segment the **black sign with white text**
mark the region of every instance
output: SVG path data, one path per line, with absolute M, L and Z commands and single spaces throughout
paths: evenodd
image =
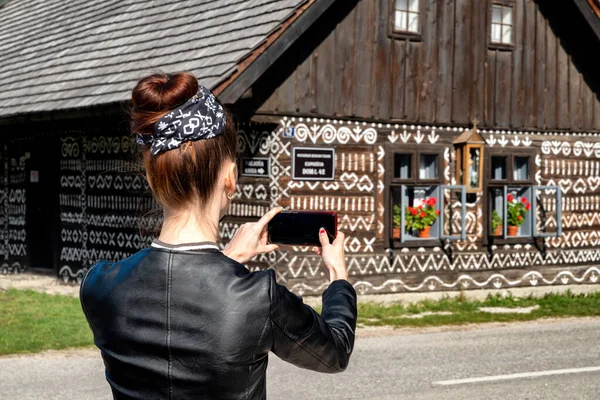
M 297 147 L 293 149 L 293 180 L 334 180 L 335 174 L 335 149 L 331 148 L 305 148 Z
M 241 174 L 244 176 L 255 177 L 269 177 L 270 165 L 270 158 L 242 158 L 242 170 Z

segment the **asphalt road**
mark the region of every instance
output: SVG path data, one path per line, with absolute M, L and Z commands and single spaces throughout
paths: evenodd
M 600 399 L 600 320 L 569 320 L 556 322 L 531 323 L 506 326 L 485 327 L 463 331 L 407 334 L 358 339 L 350 366 L 345 373 L 334 375 L 317 374 L 296 368 L 272 356 L 268 372 L 268 393 L 270 399 L 470 399 Z M 0 399 L 55 400 L 111 399 L 108 387 L 104 379 L 101 358 L 88 351 L 68 356 L 32 356 L 0 359 Z

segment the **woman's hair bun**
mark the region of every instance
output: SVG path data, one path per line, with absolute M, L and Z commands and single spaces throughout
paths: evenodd
M 166 114 L 191 98 L 198 92 L 199 86 L 197 79 L 191 74 L 186 72 L 172 74 L 165 74 L 161 73 L 151 75 L 139 81 L 132 93 L 131 120 L 131 129 L 134 134 L 141 133 L 152 133 L 154 124 Z

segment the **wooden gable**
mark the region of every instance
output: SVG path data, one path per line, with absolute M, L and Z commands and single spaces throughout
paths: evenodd
M 491 0 L 421 0 L 421 34 L 416 37 L 397 37 L 390 32 L 390 9 L 394 3 L 389 0 L 362 0 L 335 3 L 253 87 L 251 104 L 257 114 L 310 116 L 385 121 L 402 121 L 426 124 L 453 124 L 466 125 L 476 117 L 484 128 L 543 129 L 581 131 L 600 130 L 600 79 L 594 70 L 589 54 L 600 54 L 600 43 L 575 5 L 570 1 L 558 5 L 536 0 L 510 0 L 515 13 L 514 46 L 502 48 L 491 47 L 489 41 Z

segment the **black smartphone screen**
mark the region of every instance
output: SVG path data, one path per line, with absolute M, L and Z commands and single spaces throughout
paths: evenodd
M 319 231 L 322 227 L 327 231 L 330 241 L 334 240 L 337 234 L 337 214 L 333 212 L 290 211 L 284 210 L 275 216 L 268 224 L 268 232 L 269 242 L 274 244 L 295 245 L 305 245 L 320 246 L 319 235 Z

